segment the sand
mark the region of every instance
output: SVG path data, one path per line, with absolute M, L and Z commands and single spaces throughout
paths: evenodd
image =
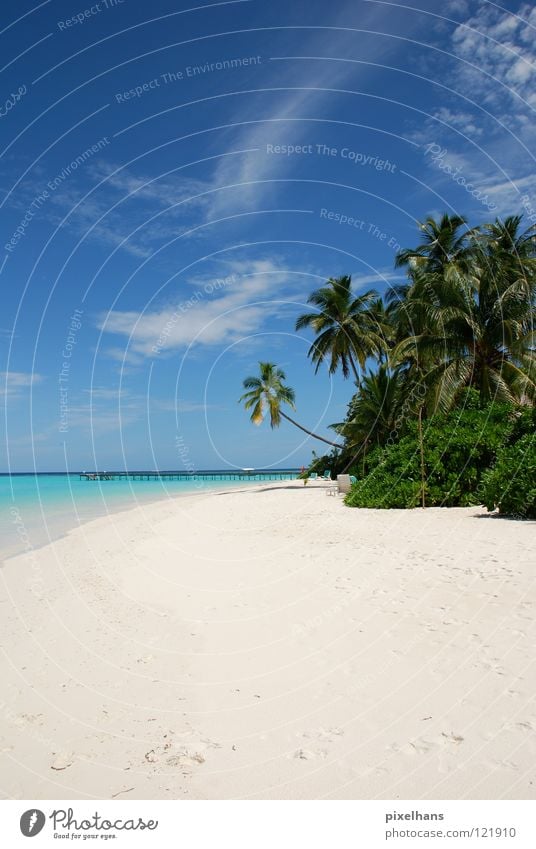
M 2 645 L 6 660 L 0 709 L 2 798 L 53 799 L 232 799 L 459 799 L 536 799 L 535 523 L 499 519 L 480 508 L 397 511 L 350 510 L 337 497 L 326 497 L 324 483 L 288 482 L 224 494 L 181 497 L 92 521 L 51 545 L 7 561 L 1 571 Z

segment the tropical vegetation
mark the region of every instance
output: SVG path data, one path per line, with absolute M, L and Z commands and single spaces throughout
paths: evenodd
M 287 404 L 291 409 L 295 409 L 295 391 L 284 384 L 286 377 L 285 373 L 274 364 L 269 362 L 259 362 L 259 376 L 249 376 L 243 381 L 243 385 L 248 391 L 242 395 L 239 401 L 244 403 L 245 410 L 252 410 L 250 418 L 255 425 L 261 425 L 268 412 L 270 419 L 270 425 L 272 429 L 280 426 L 282 417 L 309 435 L 332 446 L 339 447 L 339 445 L 313 433 L 286 414 L 281 408 L 283 404 Z
M 428 218 L 421 225 L 418 245 L 399 251 L 394 265 L 406 272 L 406 279 L 382 297 L 374 289 L 361 294 L 354 292 L 350 275 L 331 279 L 307 299 L 313 310 L 297 318 L 296 330 L 309 329 L 315 334 L 308 353 L 317 373 L 325 363 L 331 375 L 340 369 L 345 378 L 352 378 L 354 389 L 344 421 L 330 425 L 343 441 L 336 443 L 317 436 L 332 447 L 330 454 L 315 458 L 308 471 L 351 472 L 358 480 L 345 502 L 351 506 L 384 507 L 484 504 L 489 508 L 520 516 L 535 516 L 535 454 L 536 354 L 534 342 L 536 303 L 536 225 L 523 230 L 521 216 L 512 216 L 470 229 L 463 217 L 445 214 L 440 219 Z M 261 377 L 244 380 L 245 394 L 241 399 L 257 424 L 268 410 L 272 427 L 279 425 L 281 416 L 297 424 L 280 410 L 283 403 L 294 409 L 295 392 L 284 384 L 285 376 L 274 364 L 260 363 Z

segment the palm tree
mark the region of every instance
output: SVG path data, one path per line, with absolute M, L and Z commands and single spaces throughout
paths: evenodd
M 434 386 L 434 370 L 440 369 L 444 361 L 444 349 L 439 345 L 443 320 L 470 299 L 477 269 L 475 261 L 475 248 L 471 238 L 474 231 L 462 230 L 466 225 L 466 218 L 445 213 L 438 221 L 429 216 L 420 226 L 422 241 L 416 248 L 403 250 L 395 257 L 395 267 L 407 267 L 409 281 L 395 290 L 390 299 L 398 329 L 398 343 L 391 355 L 391 360 L 396 366 L 405 363 L 411 380 L 417 385 L 425 383 Z M 417 408 L 417 432 L 419 445 L 421 476 L 421 506 L 425 507 L 426 484 L 423 427 L 424 399 L 420 399 Z M 435 345 L 427 345 L 424 341 L 430 337 L 435 339 Z M 441 392 L 440 397 L 445 404 L 446 396 Z
M 307 302 L 316 307 L 317 311 L 299 316 L 296 322 L 296 331 L 310 326 L 316 334 L 316 338 L 307 354 L 316 365 L 315 373 L 325 360 L 329 359 L 329 374 L 335 373 L 340 365 L 344 377 L 347 378 L 352 370 L 356 383 L 360 383 L 356 360 L 363 369 L 368 357 L 379 352 L 383 347 L 383 340 L 369 311 L 377 297 L 375 290 L 370 290 L 359 296 L 354 296 L 351 286 L 351 276 L 347 275 L 337 278 L 330 278 L 325 286 L 313 292 L 309 297 Z
M 374 445 L 384 446 L 392 433 L 396 431 L 396 422 L 402 407 L 404 396 L 404 374 L 401 368 L 391 370 L 385 363 L 381 363 L 377 372 L 370 371 L 362 380 L 358 391 L 350 403 L 346 420 L 330 426 L 345 439 L 345 452 L 350 451 L 350 458 L 345 464 L 345 469 L 350 468 L 361 454 L 364 476 L 365 472 L 365 460 L 368 452 Z
M 430 216 L 419 225 L 422 235 L 422 242 L 416 248 L 403 250 L 398 253 L 395 259 L 395 268 L 404 267 L 412 264 L 417 265 L 425 264 L 428 272 L 445 273 L 447 269 L 454 270 L 459 273 L 467 273 L 472 264 L 473 250 L 469 238 L 473 231 L 464 230 L 460 232 L 466 225 L 466 219 L 456 215 L 451 216 L 445 213 L 438 222 Z
M 454 308 L 461 305 L 465 299 L 470 298 L 478 284 L 478 266 L 475 236 L 479 231 L 464 229 L 467 220 L 460 216 L 444 214 L 438 221 L 430 217 L 418 226 L 422 234 L 421 243 L 416 247 L 400 251 L 395 258 L 395 267 L 407 267 L 408 281 L 392 290 L 388 297 L 397 328 L 397 341 L 424 333 L 430 325 L 434 326 L 438 316 L 438 310 L 447 306 Z
M 244 389 L 249 390 L 240 397 L 239 403 L 243 402 L 246 410 L 252 410 L 251 421 L 259 426 L 263 421 L 267 412 L 270 417 L 270 424 L 272 429 L 279 426 L 282 417 L 309 435 L 339 449 L 340 445 L 324 438 L 305 428 L 282 411 L 281 406 L 284 402 L 294 410 L 295 406 L 295 393 L 293 389 L 284 385 L 286 374 L 273 363 L 259 361 L 260 377 L 250 376 L 243 380 Z
M 332 426 L 339 434 L 345 437 L 348 447 L 362 446 L 372 444 L 381 445 L 385 444 L 391 432 L 395 431 L 395 424 L 402 405 L 404 385 L 404 374 L 400 367 L 392 371 L 383 363 L 376 372 L 371 371 L 363 378 L 358 392 L 352 400 L 346 421 Z
M 401 306 L 414 329 L 413 333 L 399 343 L 393 354 L 393 361 L 398 362 L 418 359 L 431 389 L 430 402 L 446 411 L 452 406 L 462 386 L 473 386 L 479 390 L 483 403 L 493 399 L 511 402 L 534 399 L 536 391 L 536 363 L 533 345 L 536 285 L 536 241 L 533 227 L 524 233 L 519 233 L 520 217 L 512 217 L 502 222 L 498 221 L 471 234 L 472 243 L 465 257 L 466 273 L 454 276 L 424 267 L 418 270 Z M 469 250 L 473 258 L 472 268 L 468 260 Z
M 396 337 L 396 326 L 394 321 L 395 315 L 395 307 L 394 303 L 387 303 L 380 295 L 372 300 L 368 311 L 368 315 L 371 325 L 382 340 L 382 344 L 377 353 L 378 360 L 380 365 L 384 364 L 387 360 L 389 351 L 394 344 Z

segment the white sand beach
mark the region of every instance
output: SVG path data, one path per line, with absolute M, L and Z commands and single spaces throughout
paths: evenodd
M 326 497 L 323 483 L 287 482 L 222 494 L 181 497 L 92 521 L 49 546 L 7 561 L 1 569 L 2 643 L 5 660 L 1 709 L 1 791 L 4 798 L 367 799 L 536 798 L 536 680 L 535 577 L 536 524 L 491 517 L 481 508 L 376 511 L 345 508 L 340 498 Z

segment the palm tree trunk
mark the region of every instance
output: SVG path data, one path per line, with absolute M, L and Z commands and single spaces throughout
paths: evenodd
M 422 419 L 422 405 L 420 405 L 418 413 L 418 435 L 420 451 L 421 479 L 421 505 L 424 509 L 426 505 L 425 500 L 425 484 L 426 480 L 425 473 L 424 448 L 423 440 Z
M 314 438 L 324 442 L 328 444 L 337 448 L 342 448 L 341 444 L 334 443 L 322 437 L 307 429 L 298 423 L 282 411 L 280 411 L 280 415 L 288 421 L 306 433 Z
M 355 376 L 355 381 L 358 387 L 359 387 L 360 383 L 360 377 L 354 360 L 351 351 L 348 351 L 348 357 L 350 364 Z

